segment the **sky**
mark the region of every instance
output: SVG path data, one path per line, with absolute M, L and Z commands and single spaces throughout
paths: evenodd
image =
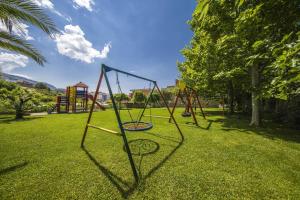
M 187 22 L 191 17 L 196 4 L 196 0 L 78 0 L 31 0 L 43 8 L 55 23 L 60 31 L 53 40 L 37 28 L 22 24 L 23 31 L 14 29 L 13 32 L 32 43 L 48 59 L 43 68 L 27 57 L 10 52 L 0 50 L 0 65 L 3 72 L 23 76 L 35 80 L 52 84 L 57 87 L 64 88 L 68 85 L 73 85 L 80 81 L 85 82 L 92 90 L 96 87 L 102 63 L 112 67 L 149 78 L 157 81 L 160 87 L 174 85 L 176 79 L 179 75 L 176 65 L 176 61 L 184 61 L 180 51 L 191 39 L 192 33 Z M 121 80 L 125 90 L 145 87 L 135 80 L 127 80 L 124 76 Z M 5 28 L 0 24 L 0 30 Z

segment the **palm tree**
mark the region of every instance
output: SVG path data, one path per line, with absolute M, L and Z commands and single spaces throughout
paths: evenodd
M 36 62 L 42 66 L 46 60 L 44 56 L 40 54 L 38 50 L 36 49 L 29 43 L 27 41 L 12 33 L 12 25 L 16 28 L 21 30 L 20 23 L 28 23 L 40 29 L 51 37 L 53 38 L 55 33 L 59 32 L 53 21 L 45 14 L 41 8 L 30 0 L 0 0 L 0 21 L 7 27 L 7 31 L 0 30 L 0 49 L 2 49 L 16 52 L 31 58 Z

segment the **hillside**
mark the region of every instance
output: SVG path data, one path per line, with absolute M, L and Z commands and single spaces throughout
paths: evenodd
M 34 85 L 39 82 L 34 80 L 33 80 L 23 77 L 15 75 L 4 73 L 2 73 L 3 79 L 10 82 L 21 82 L 29 84 Z M 59 90 L 59 89 L 52 85 L 48 83 L 43 82 L 45 83 L 43 84 L 46 84 L 48 88 L 50 88 L 52 90 Z

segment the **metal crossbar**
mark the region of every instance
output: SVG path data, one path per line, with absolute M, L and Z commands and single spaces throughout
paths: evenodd
M 115 68 L 109 67 L 103 64 L 102 65 L 106 72 L 113 71 L 114 71 L 125 74 L 129 76 L 135 77 L 143 80 L 149 81 L 155 83 L 156 83 L 156 81 L 146 78 L 133 74 L 120 70 Z
M 147 117 L 160 118 L 168 119 L 171 118 L 166 116 L 152 115 L 145 115 L 143 116 Z
M 122 135 L 120 133 L 112 130 L 97 126 L 89 124 L 88 123 L 88 127 L 89 127 L 101 130 L 107 132 L 115 134 Z

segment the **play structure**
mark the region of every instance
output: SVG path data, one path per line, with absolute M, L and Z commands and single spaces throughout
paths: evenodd
M 185 109 L 183 113 L 180 115 L 183 117 L 193 117 L 193 121 L 196 126 L 200 126 L 196 117 L 197 107 L 198 105 L 204 119 L 206 119 L 205 115 L 203 111 L 199 96 L 195 90 L 187 86 L 184 82 L 180 80 L 176 80 L 176 85 L 178 89 L 178 90 L 169 120 L 169 122 L 172 122 L 172 117 L 175 111 L 179 99 L 181 100 L 184 105 L 185 103 Z
M 73 113 L 82 112 L 86 112 L 88 109 L 88 100 L 92 100 L 93 96 L 88 94 L 88 87 L 85 83 L 80 82 L 72 86 L 68 86 L 66 89 L 65 95 L 63 95 L 57 96 L 57 101 L 55 106 L 54 109 L 56 109 L 57 113 L 67 113 L 71 112 Z M 100 102 L 96 101 L 95 103 L 101 110 L 105 110 L 105 109 Z
M 149 101 L 152 94 L 155 89 L 156 89 L 163 101 L 176 127 L 182 138 L 183 138 L 183 135 L 169 107 L 156 82 L 157 81 L 152 80 L 110 67 L 102 64 L 101 72 L 91 107 L 87 121 L 84 131 L 81 143 L 81 146 L 83 149 L 86 136 L 89 128 L 92 128 L 104 131 L 105 132 L 114 134 L 122 137 L 123 142 L 125 151 L 127 154 L 128 158 L 133 174 L 135 181 L 138 182 L 139 180 L 138 172 L 136 166 L 134 162 L 127 138 L 126 133 L 129 132 L 145 131 L 153 128 L 154 126 L 152 122 L 151 107 L 149 108 Z M 127 119 L 131 119 L 128 121 L 124 121 L 121 119 L 126 119 L 123 115 L 121 118 L 121 106 L 116 104 L 118 103 L 115 98 L 112 89 L 110 81 L 107 74 L 112 72 L 116 72 L 116 82 L 119 94 L 124 94 L 122 90 L 121 85 L 119 79 L 119 74 L 125 75 L 127 77 L 131 77 L 148 82 L 151 90 L 145 101 L 144 106 L 140 108 L 137 116 L 130 112 L 130 109 L 125 109 L 126 111 L 122 114 L 128 114 Z M 90 124 L 92 117 L 93 112 L 103 79 L 104 79 L 108 89 L 112 104 L 114 112 L 116 116 L 118 127 L 120 132 L 108 129 L 103 127 L 97 126 Z M 147 108 L 151 109 L 150 110 L 150 118 L 144 119 L 145 117 L 144 113 Z
M 68 86 L 66 89 L 65 96 L 61 96 L 63 95 L 57 96 L 57 100 L 56 107 L 57 113 L 67 113 L 71 112 L 74 113 L 79 112 L 83 112 L 87 111 L 88 103 L 88 87 L 85 83 L 80 82 L 72 86 Z

